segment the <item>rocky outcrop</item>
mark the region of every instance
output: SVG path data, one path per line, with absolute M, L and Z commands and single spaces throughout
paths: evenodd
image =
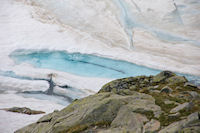
M 200 116 L 198 112 L 200 111 L 200 98 L 199 100 L 200 89 L 186 85 L 187 81 L 185 78 L 168 71 L 164 71 L 157 75 L 148 77 L 144 76 L 132 77 L 116 80 L 106 84 L 102 88 L 98 93 L 79 100 L 75 100 L 67 107 L 60 111 L 56 111 L 41 118 L 38 121 L 19 130 L 15 133 L 22 133 L 26 132 L 37 133 L 45 133 L 50 132 L 57 133 L 61 133 L 65 132 L 70 133 L 81 132 L 85 133 L 89 132 L 110 133 L 122 133 L 126 132 L 135 133 L 149 133 L 147 132 L 173 133 L 179 131 L 188 132 L 191 130 L 197 132 L 199 131 Z M 170 89 L 170 93 L 162 93 L 161 89 L 166 88 Z
M 23 108 L 17 107 L 14 107 L 10 108 L 2 109 L 10 112 L 12 112 L 21 113 L 30 115 L 41 114 L 46 113 L 42 111 L 32 110 L 26 107 L 21 107 Z
M 160 133 L 174 133 L 178 132 L 183 133 L 199 133 L 200 129 L 200 113 L 198 112 L 194 112 L 196 113 L 193 113 L 190 115 L 185 119 L 171 124 L 163 129 L 158 132 Z

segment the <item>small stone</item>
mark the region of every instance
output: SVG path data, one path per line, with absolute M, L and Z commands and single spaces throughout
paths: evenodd
M 150 90 L 150 93 L 160 93 L 160 91 L 158 90 Z
M 154 88 L 156 89 L 160 86 L 158 85 L 154 86 Z
M 200 120 L 200 112 L 196 112 L 191 114 L 187 117 L 188 121 L 193 121 Z
M 183 93 L 188 94 L 193 98 L 191 99 L 199 99 L 200 97 L 200 96 L 197 92 L 193 91 L 186 91 Z
M 163 93 L 171 93 L 173 91 L 170 87 L 166 86 L 162 88 L 160 92 Z
M 160 122 L 156 120 L 152 119 L 151 120 L 151 121 L 145 124 L 144 127 L 145 132 L 154 132 L 158 130 L 159 130 L 160 126 Z
M 153 86 L 151 86 L 146 89 L 148 90 L 155 90 Z
M 175 89 L 180 91 L 184 89 L 183 88 L 179 86 L 178 85 Z
M 171 110 L 170 113 L 175 113 L 179 111 L 188 107 L 189 107 L 189 104 L 191 104 L 187 102 L 182 104 L 181 104 Z
M 191 83 L 188 82 L 184 84 L 184 88 L 185 87 L 197 88 L 197 86 Z
M 142 84 L 141 82 L 140 87 L 145 87 L 147 85 L 143 83 Z
M 167 100 L 164 101 L 165 104 L 172 104 L 179 105 L 179 103 L 172 101 L 171 101 L 167 99 Z
M 132 91 L 138 90 L 136 89 L 139 88 L 135 85 L 133 85 L 128 88 Z
M 168 115 L 168 117 L 179 117 L 180 115 L 180 113 L 178 111 L 177 113 Z
M 10 108 L 2 109 L 10 112 L 12 112 L 21 113 L 30 115 L 41 114 L 46 113 L 42 111 L 32 110 L 26 107 L 21 107 L 23 108 L 17 107 L 12 107 L 14 108 Z

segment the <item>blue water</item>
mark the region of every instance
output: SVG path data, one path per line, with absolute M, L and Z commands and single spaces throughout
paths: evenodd
M 43 50 L 39 51 L 31 50 L 17 50 L 13 52 L 12 52 L 10 56 L 15 62 L 19 64 L 25 62 L 30 64 L 37 68 L 43 68 L 61 71 L 81 76 L 93 77 L 108 78 L 112 78 L 114 79 L 128 77 L 133 76 L 146 75 L 146 76 L 159 74 L 160 70 L 158 70 L 142 66 L 137 65 L 129 62 L 119 60 L 115 60 L 107 58 L 105 58 L 93 55 L 76 53 L 69 53 L 65 51 L 53 51 Z M 200 77 L 191 75 L 176 73 L 182 76 L 185 76 L 187 79 L 195 84 L 199 84 L 200 86 Z M 12 72 L 3 72 L 3 75 L 6 76 L 14 77 L 23 79 L 27 79 L 30 77 L 22 77 L 18 76 Z M 0 70 L 0 74 L 2 75 L 1 72 Z
M 18 50 L 13 52 L 10 56 L 16 63 L 20 63 L 25 62 L 30 64 L 38 68 L 44 68 L 56 70 L 65 72 L 77 75 L 91 77 L 112 78 L 120 78 L 132 76 L 145 75 L 154 75 L 160 72 L 161 71 L 157 70 L 137 65 L 124 61 L 105 58 L 93 55 L 76 53 L 70 53 L 63 51 L 37 51 Z

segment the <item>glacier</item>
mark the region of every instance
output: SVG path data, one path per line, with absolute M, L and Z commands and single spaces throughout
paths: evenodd
M 22 49 L 25 55 L 32 50 L 40 52 L 44 50 L 53 53 L 57 51 L 63 51 L 71 55 L 77 54 L 92 57 L 93 64 L 103 62 L 103 66 L 109 68 L 116 68 L 115 63 L 125 64 L 121 67 L 127 71 L 132 68 L 138 68 L 137 73 L 133 70 L 127 76 L 145 74 L 155 74 L 162 70 L 170 70 L 186 76 L 194 83 L 199 83 L 200 69 L 200 0 L 147 0 L 64 0 L 1 0 L 0 3 L 0 98 L 0 108 L 19 106 L 26 106 L 37 110 L 39 108 L 48 113 L 56 109 L 61 109 L 70 103 L 63 98 L 70 95 L 73 99 L 80 98 L 95 93 L 100 89 L 102 85 L 116 78 L 124 76 L 107 69 L 108 75 L 102 75 L 98 73 L 106 70 L 91 66 L 85 70 L 74 69 L 73 72 L 59 69 L 59 59 L 54 58 L 54 61 L 49 60 L 47 67 L 37 67 L 33 59 L 28 57 L 26 61 L 15 62 L 11 56 L 13 52 Z M 1 132 L 9 133 L 13 131 L 37 120 L 41 115 L 35 117 L 10 113 L 0 110 L 0 128 Z M 43 93 L 49 88 L 48 75 L 54 73 L 53 81 L 57 84 L 54 90 L 55 95 L 47 95 Z M 100 70 L 96 73 L 89 70 Z M 130 66 L 123 62 L 130 62 Z M 76 68 L 81 68 L 81 64 Z M 9 130 L 4 128 L 9 126 Z M 101 58 L 97 61 L 96 57 Z M 18 124 L 14 123 L 18 120 Z M 69 86 L 69 88 L 64 87 Z

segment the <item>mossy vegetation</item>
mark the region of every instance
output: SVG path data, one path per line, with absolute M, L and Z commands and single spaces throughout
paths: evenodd
M 90 126 L 86 125 L 77 125 L 72 127 L 68 130 L 63 132 L 63 133 L 67 132 L 68 133 L 80 133 L 80 132 L 85 130 Z
M 133 77 L 121 79 L 116 80 L 107 84 L 103 87 L 102 87 L 101 91 L 105 91 L 108 90 L 112 92 L 116 93 L 120 95 L 130 95 L 135 91 L 136 91 L 150 95 L 155 99 L 155 104 L 161 107 L 161 108 L 163 112 L 158 120 L 160 121 L 162 126 L 166 126 L 176 121 L 180 121 L 183 116 L 187 116 L 192 113 L 196 111 L 200 110 L 200 103 L 197 103 L 197 100 L 193 100 L 194 106 L 189 110 L 185 110 L 185 109 L 180 111 L 180 115 L 177 116 L 172 114 L 171 118 L 168 116 L 172 113 L 169 112 L 178 105 L 176 104 L 182 104 L 186 102 L 190 102 L 192 97 L 188 94 L 184 92 L 189 91 L 194 91 L 200 94 L 200 90 L 196 87 L 191 85 L 185 85 L 188 81 L 185 77 L 179 76 L 171 72 L 165 71 L 167 72 L 162 72 L 156 76 L 152 76 L 148 77 L 144 76 Z M 166 87 L 167 86 L 172 89 L 172 92 L 168 93 L 159 93 L 162 89 L 162 88 Z M 149 119 L 151 119 L 155 117 L 149 112 L 139 112 L 141 111 L 137 112 L 143 114 Z M 169 104 L 165 104 L 165 100 L 171 101 L 171 103 Z M 113 88 L 111 87 L 116 86 Z M 125 86 L 125 88 L 122 87 Z
M 157 120 L 160 122 L 161 126 L 162 127 L 167 126 L 174 122 L 181 120 L 181 118 L 180 117 L 176 117 L 172 116 L 174 117 L 169 117 L 168 114 L 164 113 L 163 112 Z
M 72 127 L 65 132 L 69 133 L 79 133 L 88 129 L 92 128 L 96 126 L 96 128 L 105 128 L 110 127 L 111 122 L 104 121 L 101 121 L 97 122 L 89 124 L 85 124 L 79 125 L 81 124 Z
M 150 111 L 148 111 L 139 109 L 134 111 L 135 113 L 139 113 L 144 115 L 150 120 L 154 118 L 154 114 L 153 111 L 148 110 Z
M 200 111 L 200 100 L 194 100 L 190 102 L 192 103 L 192 104 L 190 108 L 185 108 L 179 111 L 182 117 L 187 116 L 194 112 Z

